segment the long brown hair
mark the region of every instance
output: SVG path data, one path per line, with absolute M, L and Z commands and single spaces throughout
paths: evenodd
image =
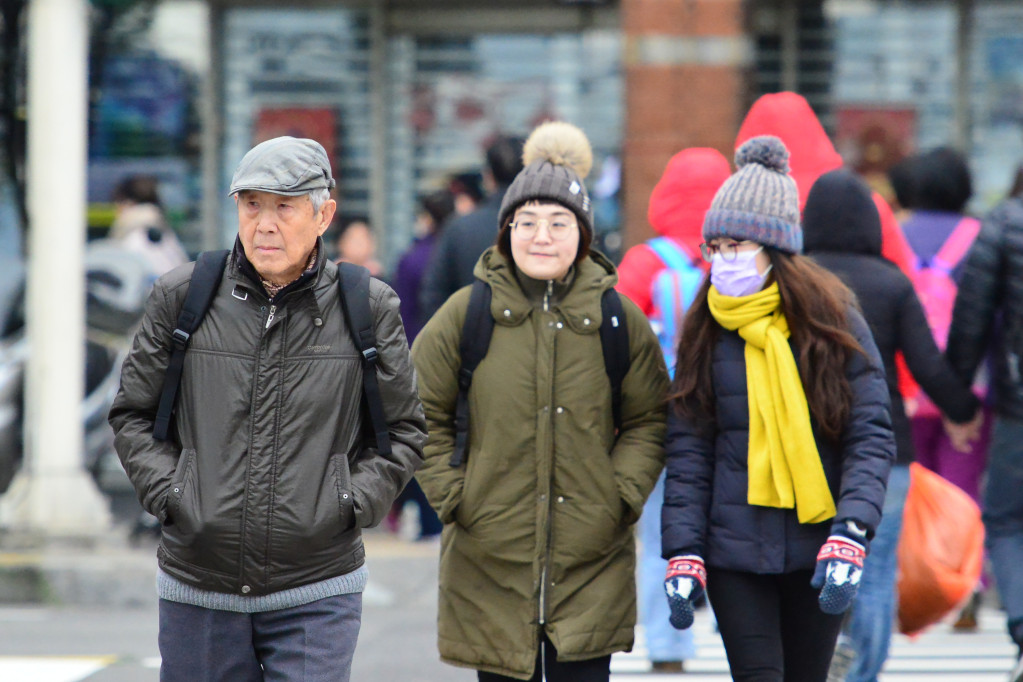
M 782 311 L 788 323 L 804 390 L 810 410 L 825 437 L 836 442 L 840 437 L 852 406 L 852 391 L 845 374 L 846 366 L 853 353 L 866 353 L 849 330 L 847 312 L 855 303 L 855 297 L 836 276 L 804 257 L 766 248 L 773 266 L 772 277 L 779 285 Z M 710 282 L 709 276 L 697 294 L 684 320 L 670 399 L 675 410 L 695 423 L 713 424 L 715 417 L 715 399 L 712 369 L 712 353 L 721 328 L 710 313 L 707 298 Z

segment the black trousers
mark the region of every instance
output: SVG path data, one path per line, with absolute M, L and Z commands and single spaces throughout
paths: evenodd
M 561 662 L 557 661 L 557 651 L 545 635 L 543 635 L 533 674 L 529 682 L 577 682 L 609 682 L 611 655 L 581 661 Z M 514 678 L 488 672 L 478 671 L 478 682 L 521 682 Z
M 817 602 L 819 591 L 810 586 L 812 570 L 773 575 L 765 575 L 708 568 L 707 589 L 726 651 L 732 678 L 737 682 L 825 682 L 843 617 L 822 613 Z

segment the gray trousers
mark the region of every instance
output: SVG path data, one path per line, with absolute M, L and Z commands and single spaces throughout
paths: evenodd
M 162 658 L 160 682 L 348 682 L 361 621 L 362 593 L 327 598 L 294 608 L 251 614 L 215 610 L 163 600 L 159 601 L 159 647 Z

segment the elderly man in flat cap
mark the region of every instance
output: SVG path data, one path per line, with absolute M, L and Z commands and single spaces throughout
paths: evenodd
M 426 428 L 395 293 L 382 282 L 370 279 L 368 300 L 379 353 L 376 374 L 390 447 L 377 447 L 363 395 L 363 359 L 345 322 L 336 266 L 326 258 L 321 238 L 337 209 L 329 191 L 335 186 L 326 152 L 316 141 L 281 136 L 258 145 L 243 156 L 229 188 L 237 207 L 239 232 L 210 306 L 188 341 L 173 420 L 163 441 L 153 434 L 169 359 L 174 355 L 176 328 L 195 265 L 180 266 L 158 280 L 148 301 L 146 313 L 123 368 L 120 390 L 110 414 L 118 454 L 144 508 L 162 521 L 162 537 L 158 548 L 159 638 L 162 682 L 287 680 L 291 682 L 333 682 L 348 680 L 361 619 L 362 592 L 367 578 L 361 529 L 378 524 L 421 462 Z

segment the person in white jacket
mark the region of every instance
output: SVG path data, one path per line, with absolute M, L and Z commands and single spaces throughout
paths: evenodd
M 151 176 L 137 175 L 125 178 L 114 190 L 116 217 L 111 226 L 109 237 L 128 250 L 143 255 L 151 267 L 155 278 L 182 264 L 189 262 L 189 257 L 176 235 L 167 223 L 158 194 L 156 179 Z

